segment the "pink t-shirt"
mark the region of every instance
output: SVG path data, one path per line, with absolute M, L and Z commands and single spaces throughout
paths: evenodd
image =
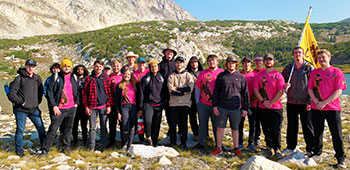
M 253 83 L 253 89 L 259 90 L 261 96 L 266 100 L 271 100 L 274 98 L 278 91 L 283 90 L 285 81 L 281 73 L 280 73 L 275 70 L 269 73 L 267 73 L 266 69 L 262 69 L 254 78 Z M 282 106 L 281 99 L 277 100 L 272 106 L 272 107 L 266 109 L 280 109 L 284 108 Z M 265 108 L 263 104 L 259 102 L 259 108 Z
M 143 71 L 145 72 L 140 73 L 139 70 L 134 71 L 133 73 L 135 80 L 136 83 L 140 83 L 140 82 L 143 76 L 144 77 L 148 72 L 149 74 L 149 69 L 147 68 Z
M 208 68 L 208 69 L 203 70 L 199 75 L 195 84 L 195 86 L 201 89 L 200 96 L 200 102 L 206 105 L 212 106 L 212 97 L 214 89 L 216 79 L 218 75 L 219 74 L 225 70 L 218 68 L 213 71 L 212 70 Z
M 323 70 L 320 68 L 316 69 L 311 72 L 309 80 L 308 89 L 312 89 L 315 95 L 318 99 L 319 101 L 323 101 L 330 97 L 335 91 L 341 89 L 341 90 L 345 90 L 347 88 L 345 78 L 343 72 L 339 69 L 331 66 L 325 70 Z M 337 98 L 329 103 L 322 109 L 323 111 L 330 110 L 341 110 L 340 101 L 339 103 L 339 98 Z M 312 109 L 314 109 L 318 110 L 315 105 L 314 101 L 312 101 L 311 106 Z
M 249 99 L 253 94 L 253 85 L 254 75 L 255 75 L 253 71 L 252 71 L 248 73 L 241 72 L 242 75 L 244 75 L 247 81 L 248 91 L 249 95 Z
M 114 73 L 113 73 L 109 76 L 110 78 L 110 82 L 113 88 L 113 90 L 115 90 L 117 86 L 121 81 L 123 77 L 123 75 L 124 74 L 120 73 L 117 75 Z
M 66 74 L 68 75 L 64 75 L 64 83 L 65 81 L 64 87 L 61 94 L 61 100 L 59 105 L 59 109 L 68 109 L 73 108 L 75 103 L 74 100 L 73 90 L 71 80 L 71 74 Z
M 136 93 L 134 88 L 132 84 L 133 83 L 128 83 L 130 84 L 126 85 L 126 91 L 122 91 L 122 95 L 124 99 L 122 103 L 123 104 L 129 104 L 131 103 L 132 104 L 136 105 Z M 126 100 L 125 102 L 126 96 L 130 102 L 130 103 L 127 103 Z

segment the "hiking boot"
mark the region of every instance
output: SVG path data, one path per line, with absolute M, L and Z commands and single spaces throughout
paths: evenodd
M 24 157 L 25 155 L 23 150 L 18 150 L 14 152 L 16 153 L 16 155 L 20 157 Z
M 263 150 L 263 155 L 267 157 L 271 157 L 273 153 L 272 152 L 271 148 L 267 147 L 267 148 Z
M 242 154 L 240 149 L 239 148 L 235 148 L 234 150 L 234 154 L 237 156 L 241 156 Z
M 151 139 L 147 139 L 145 143 L 145 145 L 148 145 L 152 146 L 153 144 L 153 143 Z
M 193 147 L 192 148 L 192 149 L 197 150 L 203 150 L 204 149 L 204 145 L 203 145 L 199 143 L 197 144 Z
M 252 152 L 253 153 L 257 153 L 257 151 L 254 145 L 255 144 L 249 144 L 247 147 L 248 151 Z
M 335 168 L 342 169 L 346 169 L 347 167 L 344 162 L 345 161 L 338 161 L 338 162 L 335 166 Z
M 274 155 L 274 157 L 280 159 L 284 157 L 282 155 L 280 149 L 276 149 Z
M 285 154 L 289 154 L 295 152 L 295 150 L 289 149 L 287 148 L 285 149 L 280 153 Z
M 217 149 L 213 150 L 215 151 L 209 154 L 212 156 L 216 156 L 214 157 L 222 158 L 223 154 L 223 153 L 222 149 L 215 148 Z
M 40 158 L 47 157 L 48 153 L 46 150 L 41 150 L 41 153 L 37 156 Z
M 313 154 L 313 151 L 308 151 L 306 154 L 306 155 L 309 159 Z
M 239 144 L 238 149 L 242 151 L 243 149 L 244 151 L 244 146 L 242 145 L 240 145 Z

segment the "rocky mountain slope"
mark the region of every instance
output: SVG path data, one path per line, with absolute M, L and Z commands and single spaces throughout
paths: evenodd
M 85 0 L 0 0 L 0 38 L 20 38 L 24 36 L 28 36 L 54 34 L 71 33 L 100 29 L 118 24 L 133 22 L 159 20 L 198 20 L 171 0 Z

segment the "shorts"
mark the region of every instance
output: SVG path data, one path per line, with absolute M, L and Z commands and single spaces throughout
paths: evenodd
M 233 130 L 238 130 L 241 118 L 241 111 L 240 109 L 236 110 L 228 110 L 218 107 L 218 111 L 220 112 L 219 116 L 216 116 L 216 124 L 218 128 L 226 128 L 227 119 L 229 118 L 230 124 L 230 128 Z

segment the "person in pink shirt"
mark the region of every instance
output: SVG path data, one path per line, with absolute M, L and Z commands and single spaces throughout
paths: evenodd
M 310 157 L 322 155 L 324 123 L 325 119 L 326 120 L 332 136 L 333 147 L 335 151 L 335 156 L 338 162 L 336 165 L 337 168 L 346 168 L 344 161 L 345 157 L 344 148 L 342 137 L 341 116 L 340 117 L 341 108 L 339 98 L 343 90 L 347 89 L 345 78 L 343 73 L 341 70 L 330 65 L 331 58 L 331 54 L 327 49 L 322 49 L 317 52 L 317 60 L 321 67 L 312 71 L 310 77 L 308 87 L 308 92 L 312 100 L 311 106 L 312 112 L 312 121 L 314 129 L 314 144 L 313 155 Z
M 116 90 L 115 97 L 116 97 L 118 113 L 118 118 L 120 122 L 121 120 L 122 126 L 122 130 L 121 135 L 123 136 L 122 138 L 122 142 L 123 150 L 125 151 L 129 150 L 134 138 L 136 121 L 136 111 L 137 113 L 136 104 L 136 100 L 137 88 L 135 80 L 131 69 L 127 68 L 124 72 L 122 81 L 119 84 Z
M 39 157 L 47 156 L 50 149 L 55 140 L 57 129 L 64 123 L 63 138 L 63 143 L 62 152 L 70 152 L 71 134 L 74 119 L 79 102 L 79 97 L 77 77 L 76 75 L 72 74 L 72 63 L 67 56 L 65 57 L 61 64 L 61 72 L 57 73 L 60 76 L 53 75 L 50 80 L 47 92 L 49 107 L 52 107 L 51 123 L 48 132 L 41 149 L 41 153 Z
M 265 69 L 259 72 L 259 74 L 254 77 L 253 88 L 254 93 L 257 98 L 259 102 L 259 106 L 258 111 L 261 116 L 261 122 L 263 131 L 265 136 L 266 148 L 264 154 L 269 157 L 272 156 L 272 149 L 274 149 L 274 157 L 280 158 L 282 157 L 280 149 L 281 149 L 281 129 L 283 118 L 283 109 L 281 101 L 281 97 L 284 91 L 284 79 L 281 73 L 277 72 L 273 67 L 275 63 L 274 55 L 268 53 L 264 58 Z
M 118 112 L 116 102 L 112 102 L 111 107 L 111 112 L 108 116 L 109 122 L 109 147 L 113 147 L 115 144 L 116 131 L 118 116 L 117 118 Z M 117 59 L 115 59 L 111 61 L 112 67 L 112 72 L 109 77 L 110 79 L 110 83 L 112 88 L 113 94 L 114 96 L 117 87 L 120 82 L 121 82 L 123 75 L 121 72 L 121 66 L 122 68 L 121 61 Z M 120 128 L 122 128 L 121 124 L 120 123 Z
M 214 122 L 214 116 L 212 104 L 212 98 L 216 79 L 218 74 L 224 71 L 218 67 L 218 63 L 219 63 L 217 55 L 210 55 L 207 57 L 207 61 L 209 68 L 202 71 L 199 75 L 195 83 L 195 101 L 197 104 L 198 113 L 199 121 L 199 143 L 192 148 L 201 150 L 204 149 L 205 140 L 208 135 L 208 123 L 210 117 L 211 119 L 213 132 L 215 140 L 215 143 L 217 143 L 216 138 L 216 125 Z
M 253 82 L 255 74 L 252 68 L 251 67 L 252 63 L 250 58 L 248 57 L 244 57 L 242 60 L 243 69 L 242 70 L 240 73 L 246 77 L 248 89 L 249 99 L 251 99 L 254 94 L 253 93 Z M 248 147 L 247 145 L 248 150 L 255 153 L 257 152 L 253 143 L 253 142 L 255 135 L 256 125 L 255 121 L 256 119 L 256 115 L 249 109 L 248 119 L 249 121 L 249 132 Z M 245 117 L 241 117 L 241 121 L 239 127 L 239 149 L 242 150 L 244 149 L 243 144 L 243 132 Z

